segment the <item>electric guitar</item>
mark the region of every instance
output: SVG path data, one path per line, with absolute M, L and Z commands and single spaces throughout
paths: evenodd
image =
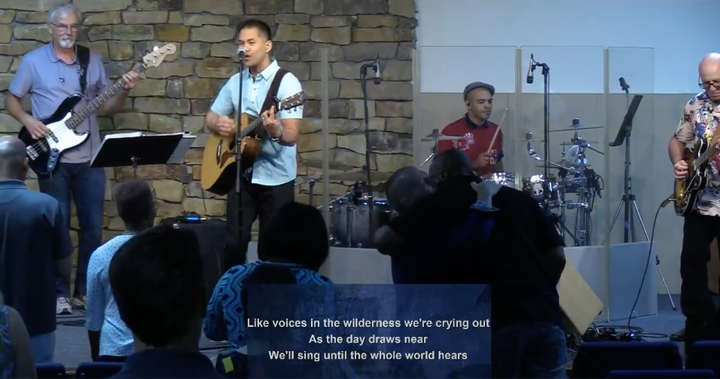
M 225 195 L 234 187 L 236 178 L 236 134 L 233 133 L 226 137 L 214 134 L 209 134 L 204 150 L 203 160 L 201 168 L 201 187 L 205 190 L 218 195 Z M 240 118 L 241 162 L 243 166 L 250 167 L 261 150 L 262 130 L 256 131 L 263 125 L 261 117 L 254 118 L 247 114 L 242 114 Z M 276 106 L 277 112 L 297 108 L 305 102 L 305 95 L 303 91 L 279 102 Z
M 675 179 L 674 192 L 672 198 L 676 214 L 679 216 L 685 217 L 695 209 L 699 193 L 705 188 L 709 181 L 709 160 L 713 158 L 720 150 L 717 143 L 711 146 L 709 141 L 703 138 L 699 138 L 693 150 L 686 148 L 684 152 L 684 159 L 688 166 L 687 177 L 684 179 Z
M 29 159 L 29 166 L 37 175 L 46 175 L 52 173 L 55 169 L 63 152 L 84 143 L 89 137 L 89 131 L 78 133 L 76 129 L 88 116 L 99 110 L 102 105 L 124 89 L 123 81 L 119 81 L 86 105 L 82 110 L 75 112 L 74 107 L 83 99 L 83 94 L 75 94 L 66 98 L 52 115 L 40 120 L 50 131 L 48 135 L 36 140 L 25 127 L 21 129 L 18 136 L 26 145 L 26 153 Z M 168 44 L 160 48 L 154 47 L 153 51 L 143 56 L 143 63 L 134 71 L 140 74 L 150 67 L 157 67 L 163 62 L 167 55 L 175 54 L 177 47 L 173 44 Z

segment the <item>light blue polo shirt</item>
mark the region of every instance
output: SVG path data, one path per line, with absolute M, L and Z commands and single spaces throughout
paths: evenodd
M 260 111 L 275 76 L 280 67 L 275 60 L 253 80 L 247 68 L 240 74 L 233 75 L 220 91 L 211 108 L 212 112 L 218 115 L 233 117 L 238 104 L 239 80 L 241 74 L 243 79 L 243 93 L 242 110 L 238 113 L 246 113 L 255 117 L 260 116 Z M 297 150 L 296 145 L 289 146 L 273 142 L 266 133 L 262 138 L 261 150 L 253 165 L 252 183 L 267 186 L 275 186 L 284 184 L 296 179 L 297 173 L 297 165 L 296 158 Z M 284 100 L 302 91 L 301 83 L 296 76 L 289 72 L 283 78 L 278 90 L 277 98 Z M 303 106 L 279 112 L 277 117 L 281 120 L 290 119 L 303 119 Z

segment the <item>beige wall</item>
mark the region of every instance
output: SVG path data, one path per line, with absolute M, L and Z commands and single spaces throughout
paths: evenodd
M 600 129 L 579 132 L 582 138 L 599 142 L 593 145 L 606 155 L 587 152 L 589 162 L 606 183 L 601 199 L 597 198 L 593 216 L 592 245 L 599 245 L 623 196 L 623 186 L 625 147 L 609 147 L 608 142 L 614 141 L 626 109 L 625 94 L 551 94 L 550 115 L 551 130 L 568 128 L 577 116 L 585 126 L 605 126 Z M 652 234 L 653 220 L 659 204 L 672 193 L 673 180 L 666 151 L 668 138 L 674 131 L 680 118 L 682 107 L 693 94 L 652 94 L 644 96 L 635 118 L 631 143 L 631 160 L 632 188 L 648 233 Z M 521 95 L 498 93 L 495 97 L 495 105 L 492 120 L 498 123 L 507 107 L 508 113 L 502 126 L 505 137 L 505 170 L 523 177 L 542 173 L 542 168 L 536 167 L 539 163 L 528 156 L 524 133 L 531 130 L 535 141 L 543 140 L 543 94 L 525 94 Z M 418 141 L 435 128 L 441 129 L 448 123 L 462 116 L 464 109 L 461 94 L 422 93 L 415 96 L 420 103 L 415 106 L 422 111 L 415 117 L 415 162 L 420 163 L 431 152 L 432 143 Z M 671 293 L 680 293 L 679 262 L 682 234 L 682 218 L 677 217 L 670 206 L 660 211 L 655 230 L 655 241 L 662 268 Z M 551 132 L 551 161 L 560 161 L 561 142 L 569 142 L 573 132 Z M 611 233 L 611 243 L 619 243 L 623 241 L 623 211 Z M 566 211 L 566 226 L 573 229 L 575 211 Z M 544 155 L 542 142 L 532 144 L 540 156 Z M 637 223 L 636 231 L 639 240 L 644 240 L 642 229 Z M 658 290 L 664 292 L 660 282 Z

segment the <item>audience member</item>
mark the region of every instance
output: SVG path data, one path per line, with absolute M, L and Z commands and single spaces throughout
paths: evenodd
M 322 214 L 314 207 L 294 202 L 282 205 L 271 219 L 269 224 L 263 232 L 265 246 L 260 261 L 235 266 L 223 275 L 216 286 L 209 304 L 203 330 L 207 338 L 217 341 L 229 340 L 231 350 L 237 350 L 246 347 L 246 323 L 245 325 L 243 286 L 248 281 L 287 283 L 290 273 L 298 284 L 331 284 L 330 280 L 321 275 L 318 271 L 329 255 L 329 240 L 326 225 Z M 264 269 L 257 271 L 259 267 Z
M 35 364 L 29 335 L 25 325 L 19 313 L 14 309 L 4 304 L 4 300 L 0 293 L 0 378 L 4 379 L 15 378 L 28 378 L 33 379 L 37 377 L 37 373 Z
M 209 359 L 198 351 L 198 347 L 206 305 L 206 293 L 202 259 L 197 238 L 192 231 L 164 226 L 159 226 L 139 233 L 124 244 L 113 257 L 109 271 L 110 284 L 121 318 L 133 333 L 136 351 L 125 360 L 121 372 L 112 378 L 222 378 Z
M 63 215 L 58 201 L 49 195 L 28 189 L 24 181 L 28 171 L 28 160 L 26 156 L 25 145 L 16 137 L 0 136 L 0 222 L 2 222 L 2 237 L 0 255 L 0 270 L 3 278 L 0 289 L 4 294 L 6 304 L 16 309 L 24 321 L 29 334 L 34 357 L 37 363 L 52 362 L 55 348 L 56 312 L 56 274 L 64 277 L 69 281 L 71 276 L 73 247 L 67 232 L 66 219 Z
M 156 209 L 151 188 L 147 182 L 139 181 L 132 181 L 117 185 L 114 190 L 114 197 L 118 214 L 125 224 L 126 232 L 109 240 L 93 252 L 89 262 L 87 274 L 86 324 L 91 350 L 92 359 L 98 361 L 122 361 L 134 351 L 133 335 L 121 318 L 111 291 L 108 273 L 111 260 L 118 250 L 122 246 L 136 234 L 152 227 L 156 213 Z
M 566 354 L 564 324 L 556 287 L 565 264 L 563 243 L 550 220 L 530 196 L 509 187 L 501 187 L 492 198 L 492 205 L 498 208 L 500 212 L 479 212 L 471 209 L 478 199 L 478 194 L 471 184 L 479 182 L 466 155 L 456 150 L 451 150 L 438 155 L 431 164 L 429 179 L 437 184 L 437 191 L 420 198 L 389 193 L 388 198 L 397 203 L 398 196 L 406 209 L 379 230 L 375 237 L 379 250 L 392 255 L 410 247 L 431 241 L 450 232 L 475 242 L 475 250 L 460 245 L 455 252 L 443 251 L 448 260 L 470 260 L 477 272 L 476 283 L 487 283 L 492 286 L 493 352 L 493 377 L 565 377 Z M 422 177 L 415 175 L 415 186 L 423 186 Z M 467 270 L 446 272 L 450 277 L 458 272 L 468 274 Z M 414 251 L 403 254 L 413 260 Z M 468 218 L 477 220 L 468 223 Z

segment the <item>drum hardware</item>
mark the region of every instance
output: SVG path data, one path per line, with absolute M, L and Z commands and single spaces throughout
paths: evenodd
M 463 136 L 447 136 L 440 133 L 438 129 L 433 129 L 432 133 L 421 139 L 422 142 L 434 142 L 430 155 L 421 163 L 420 167 L 422 167 L 426 164 L 433 158 L 437 155 L 439 141 L 446 141 L 461 140 L 466 138 Z
M 316 179 L 309 177 L 296 177 L 294 185 L 297 186 L 301 186 L 305 184 L 309 184 L 308 191 L 309 189 L 309 205 L 312 206 L 314 205 L 314 187 L 316 183 Z

